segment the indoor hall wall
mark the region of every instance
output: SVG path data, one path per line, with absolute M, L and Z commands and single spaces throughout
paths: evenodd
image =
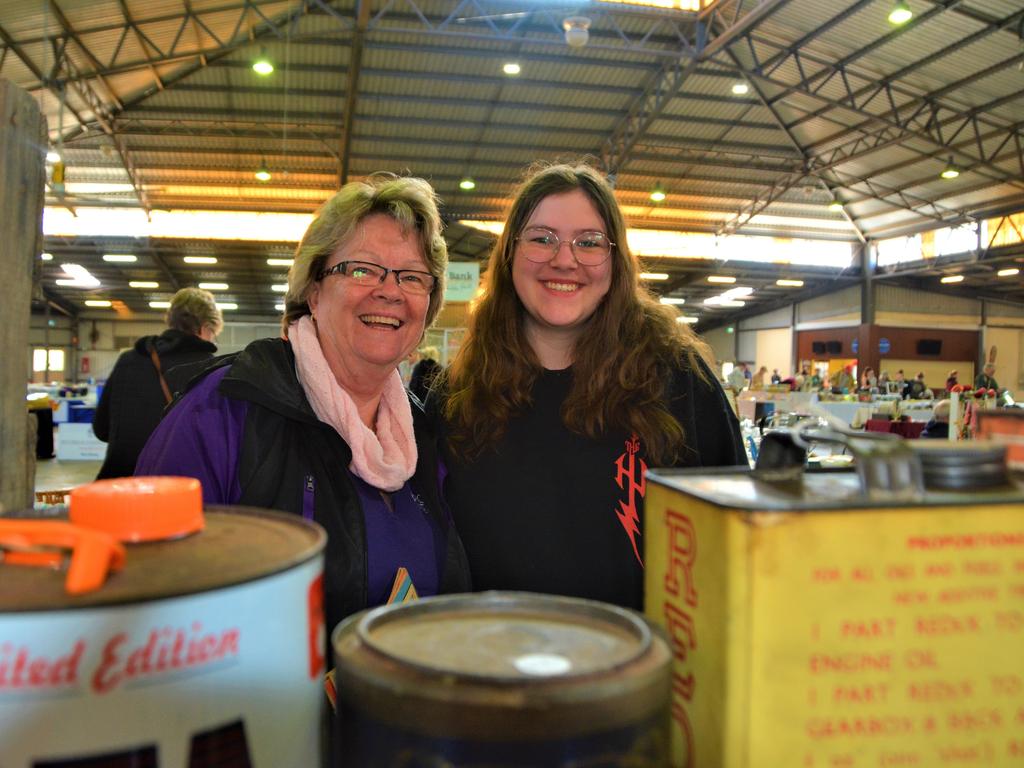
M 793 371 L 793 332 L 792 323 L 793 311 L 791 305 L 750 318 L 746 318 L 737 324 L 741 354 L 740 359 L 749 364 L 755 372 L 762 365 L 768 369 L 766 383 L 775 368 L 784 379 Z
M 700 335 L 711 347 L 717 363 L 716 374 L 721 375 L 721 364 L 725 362 L 731 362 L 736 360 L 736 338 L 734 333 L 728 333 L 726 326 L 721 326 Z
M 830 328 L 857 327 L 861 321 L 861 288 L 855 285 L 796 304 L 796 331 L 807 330 L 817 328 Z
M 875 325 L 923 328 L 979 328 L 982 320 L 982 302 L 977 300 L 934 292 L 910 289 L 904 287 L 875 284 Z

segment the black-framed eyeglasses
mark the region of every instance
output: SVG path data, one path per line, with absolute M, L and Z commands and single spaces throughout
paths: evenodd
M 563 243 L 568 243 L 575 258 L 579 264 L 587 266 L 596 266 L 607 260 L 615 244 L 604 233 L 597 231 L 588 231 L 580 233 L 570 240 L 561 240 L 553 230 L 542 227 L 532 227 L 524 230 L 517 239 L 524 257 L 534 263 L 546 263 L 553 259 Z
M 321 280 L 333 274 L 340 274 L 358 285 L 370 286 L 383 284 L 389 273 L 393 274 L 397 285 L 404 292 L 414 295 L 428 295 L 436 288 L 437 279 L 428 272 L 410 269 L 391 269 L 374 263 L 361 261 L 342 261 L 320 272 L 317 279 Z

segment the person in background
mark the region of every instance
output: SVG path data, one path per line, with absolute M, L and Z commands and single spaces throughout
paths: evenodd
M 770 378 L 770 382 L 772 385 L 776 385 L 780 384 L 782 380 L 780 375 L 778 369 L 773 369 L 772 374 Z
M 434 379 L 441 369 L 441 365 L 436 361 L 439 354 L 437 348 L 432 346 L 421 349 L 419 362 L 414 366 L 409 384 L 409 391 L 416 396 L 421 403 L 426 402 L 427 396 Z
M 945 385 L 946 392 L 951 392 L 954 386 L 958 386 L 958 370 L 951 370 L 948 375 Z
M 873 368 L 867 366 L 861 377 L 861 389 L 870 390 L 877 389 L 878 381 Z
M 751 379 L 750 386 L 751 390 L 763 390 L 765 385 L 765 375 L 767 374 L 767 370 L 766 366 L 761 366 L 756 373 L 754 373 Z
M 835 375 L 834 386 L 840 389 L 844 393 L 851 393 L 856 387 L 856 382 L 853 373 L 853 365 L 846 365 Z
M 807 392 L 808 391 L 816 392 L 821 390 L 823 386 L 823 381 L 818 369 L 813 368 L 807 378 L 806 383 Z
M 726 377 L 727 382 L 734 393 L 738 394 L 747 387 L 746 367 L 746 363 L 737 363 Z
M 211 293 L 197 288 L 183 288 L 173 296 L 165 317 L 168 328 L 159 335 L 144 336 L 136 341 L 134 347 L 119 356 L 103 388 L 93 421 L 93 431 L 97 438 L 108 443 L 105 459 L 96 479 L 131 476 L 142 448 L 160 420 L 173 395 L 187 383 L 189 368 L 174 367 L 211 359 L 218 350 L 213 341 L 223 328 L 222 315 Z
M 893 380 L 897 386 L 899 395 L 902 399 L 906 399 L 909 395 L 910 386 L 910 382 L 906 381 L 903 369 L 898 369 Z
M 324 572 L 325 610 L 329 630 L 350 613 L 387 602 L 401 567 L 407 570 L 420 596 L 469 589 L 466 558 L 441 497 L 436 442 L 420 407 L 403 387 L 397 365 L 418 345 L 442 306 L 447 255 L 433 189 L 422 179 L 377 175 L 346 185 L 320 208 L 299 245 L 288 278 L 282 337 L 256 340 L 239 353 L 218 358 L 172 407 L 142 452 L 135 474 L 174 474 L 199 478 L 207 504 L 239 504 L 286 511 L 320 523 L 328 533 Z
M 882 371 L 879 375 L 877 383 L 878 389 L 881 394 L 885 394 L 888 392 L 889 376 L 887 371 Z
M 916 376 L 914 380 L 910 382 L 908 399 L 931 399 L 934 395 L 925 383 L 925 376 L 923 372 L 919 372 Z
M 929 420 L 920 435 L 921 438 L 935 438 L 948 439 L 949 435 L 950 400 L 944 399 L 936 403 L 933 413 L 933 417 Z
M 626 243 L 626 224 L 611 187 L 597 171 L 586 165 L 555 165 L 533 173 L 518 190 L 488 266 L 485 289 L 460 350 L 431 393 L 430 404 L 442 418 L 442 444 L 449 473 L 445 491 L 468 553 L 475 588 L 525 590 L 595 599 L 636 609 L 642 608 L 643 581 L 645 470 L 649 467 L 747 465 L 738 422 L 712 370 L 710 348 L 649 292 L 640 279 L 640 265 Z
M 999 387 L 998 383 L 994 377 L 996 366 L 992 363 L 986 363 L 983 367 L 982 372 L 978 374 L 975 380 L 975 389 L 982 388 L 999 391 Z

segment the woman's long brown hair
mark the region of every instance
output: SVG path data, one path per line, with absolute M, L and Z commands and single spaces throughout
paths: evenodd
M 575 345 L 573 360 L 573 387 L 562 408 L 562 420 L 570 430 L 592 437 L 615 427 L 638 435 L 645 443 L 651 460 L 664 465 L 672 462 L 686 445 L 683 429 L 667 408 L 667 389 L 674 367 L 690 366 L 702 380 L 708 377 L 698 360 L 711 361 L 710 348 L 689 329 L 676 321 L 675 311 L 662 305 L 639 281 L 640 265 L 627 246 L 625 222 L 610 185 L 589 165 L 553 165 L 533 172 L 518 190 L 485 276 L 485 291 L 478 304 L 468 333 L 441 384 L 446 396 L 443 413 L 448 422 L 452 449 L 472 459 L 503 435 L 510 416 L 531 406 L 531 390 L 542 368 L 527 339 L 524 326 L 525 309 L 513 286 L 512 265 L 517 238 L 538 204 L 548 196 L 582 190 L 592 202 L 604 222 L 608 236 L 614 242 L 611 286 Z

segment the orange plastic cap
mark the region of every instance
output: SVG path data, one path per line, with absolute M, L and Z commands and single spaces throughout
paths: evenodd
M 119 478 L 98 481 L 74 488 L 70 493 L 69 518 L 75 524 L 104 531 L 123 542 L 141 542 L 177 538 L 200 531 L 204 526 L 201 484 L 196 478 L 151 476 Z

